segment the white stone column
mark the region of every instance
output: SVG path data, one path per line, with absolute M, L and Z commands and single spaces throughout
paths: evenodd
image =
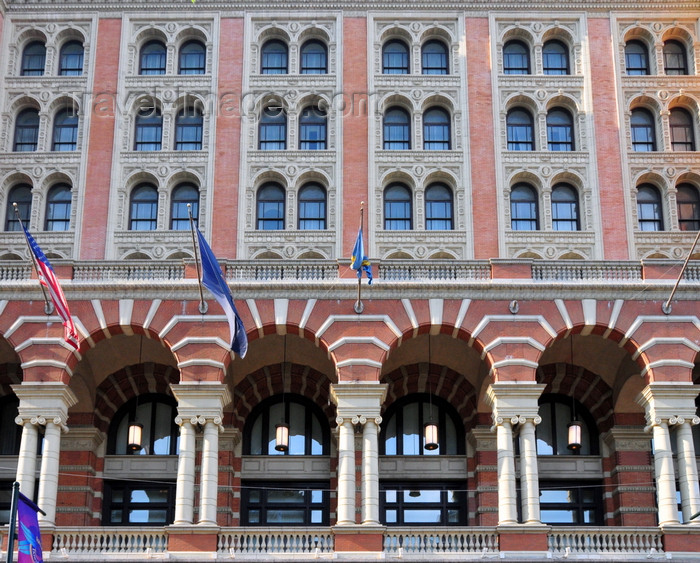
M 511 422 L 502 418 L 498 417 L 493 420 L 496 427 L 497 439 L 498 502 L 499 514 L 499 525 L 517 524 L 517 512 L 515 478 L 515 470 L 513 446 L 513 440 Z
M 541 418 L 537 416 L 530 419 L 524 419 L 521 423 L 519 435 L 520 454 L 521 509 L 523 522 L 529 524 L 540 524 L 539 483 L 536 443 L 535 425 L 541 422 Z
M 41 463 L 39 487 L 37 499 L 37 504 L 46 514 L 38 514 L 39 524 L 55 526 L 56 502 L 58 483 L 60 445 L 62 424 L 60 418 L 56 417 L 52 420 L 46 421 Z
M 379 525 L 379 483 L 378 440 L 379 423 L 381 425 L 381 416 L 374 419 L 366 419 L 363 428 L 363 447 L 362 470 L 362 498 L 363 506 L 362 523 L 368 525 Z
M 192 421 L 184 420 L 179 416 L 174 420 L 180 427 L 180 449 L 178 461 L 178 465 L 176 489 L 176 500 L 174 525 L 190 525 L 193 523 L 194 489 L 195 455 L 195 432 Z
M 22 426 L 22 432 L 18 460 L 16 478 L 20 485 L 20 491 L 29 498 L 33 500 L 35 486 L 38 443 L 38 419 L 34 418 L 30 420 L 26 420 L 20 417 L 16 417 L 15 422 Z
M 675 479 L 673 460 L 669 430 L 666 422 L 661 420 L 653 425 L 654 460 L 656 480 L 658 512 L 659 525 L 670 524 L 678 524 Z
M 338 448 L 338 477 L 337 520 L 337 525 L 350 525 L 355 524 L 355 460 L 354 427 L 351 419 L 344 419 L 339 416 L 336 421 L 339 427 Z
M 700 512 L 700 490 L 698 480 L 698 475 L 696 457 L 691 426 L 689 422 L 682 419 L 676 421 L 679 425 L 676 431 L 677 443 L 678 448 L 677 457 L 680 490 L 681 494 L 682 508 L 683 519 L 685 523 L 700 524 L 700 518 L 696 518 L 691 521 L 690 517 Z
M 217 417 L 206 421 L 204 425 L 203 436 L 200 487 L 200 499 L 199 524 L 206 525 L 216 525 L 217 496 L 218 486 L 218 443 L 219 445 L 218 435 L 221 428 L 221 418 Z

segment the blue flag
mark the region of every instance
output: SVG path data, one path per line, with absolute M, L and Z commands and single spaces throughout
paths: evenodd
M 18 563 L 43 563 L 43 556 L 41 546 L 41 539 L 37 516 L 38 508 L 34 503 L 21 493 L 18 493 L 17 513 L 18 515 Z
M 372 276 L 371 265 L 368 258 L 364 253 L 363 231 L 361 227 L 360 227 L 352 254 L 352 259 L 351 268 L 357 271 L 357 277 L 361 279 L 363 271 L 365 272 L 368 278 L 368 284 L 372 284 L 373 277 Z
M 221 268 L 213 252 L 200 231 L 196 229 L 198 238 L 202 264 L 202 284 L 211 292 L 226 314 L 230 329 L 231 349 L 242 358 L 246 355 L 248 344 L 244 326 L 238 314 L 229 288 L 223 276 Z

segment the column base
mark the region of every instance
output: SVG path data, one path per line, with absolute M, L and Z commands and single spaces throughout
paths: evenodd
M 331 528 L 334 535 L 334 546 L 335 552 L 343 552 L 347 554 L 354 552 L 366 554 L 369 552 L 383 553 L 383 542 L 386 526 L 365 524 L 359 525 L 356 524 L 352 525 L 337 525 Z
M 664 525 L 659 527 L 663 533 L 663 540 L 664 551 L 674 553 L 674 559 L 677 555 L 682 560 L 684 552 L 689 557 L 692 553 L 695 557 L 700 550 L 700 527 L 692 524 L 679 524 L 677 525 Z
M 166 527 L 166 532 L 168 536 L 168 551 L 173 552 L 185 552 L 194 553 L 210 552 L 215 553 L 217 549 L 219 528 L 218 526 L 208 526 L 196 524 L 198 525 L 173 525 Z
M 499 525 L 496 530 L 499 535 L 499 548 L 500 552 L 514 551 L 523 551 L 530 552 L 534 558 L 536 551 L 540 553 L 539 557 L 545 558 L 548 551 L 548 534 L 551 527 L 540 523 L 530 523 L 526 524 Z

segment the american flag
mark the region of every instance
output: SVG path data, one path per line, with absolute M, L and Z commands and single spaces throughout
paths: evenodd
M 27 229 L 22 225 L 23 230 L 33 254 L 37 261 L 39 279 L 40 283 L 48 289 L 57 313 L 63 322 L 64 330 L 64 338 L 66 342 L 77 350 L 79 347 L 79 340 L 77 331 L 71 316 L 67 301 L 52 267 L 48 259 Z

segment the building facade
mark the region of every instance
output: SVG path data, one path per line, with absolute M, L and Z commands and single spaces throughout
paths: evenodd
M 160 1 L 119 3 L 24 0 L 0 0 L 0 525 L 5 556 L 11 482 L 44 509 L 40 519 L 46 558 L 72 561 L 169 559 L 182 561 L 241 560 L 513 559 L 700 560 L 699 430 L 700 334 L 700 250 L 690 251 L 700 227 L 700 8 L 695 1 L 446 2 L 406 3 Z M 227 318 L 208 290 L 201 292 L 188 211 L 220 261 L 250 342 L 244 359 L 231 352 Z M 60 318 L 45 305 L 21 228 L 20 218 L 53 263 L 81 337 L 78 351 L 65 343 Z M 361 224 L 374 282 L 358 281 L 349 259 Z

